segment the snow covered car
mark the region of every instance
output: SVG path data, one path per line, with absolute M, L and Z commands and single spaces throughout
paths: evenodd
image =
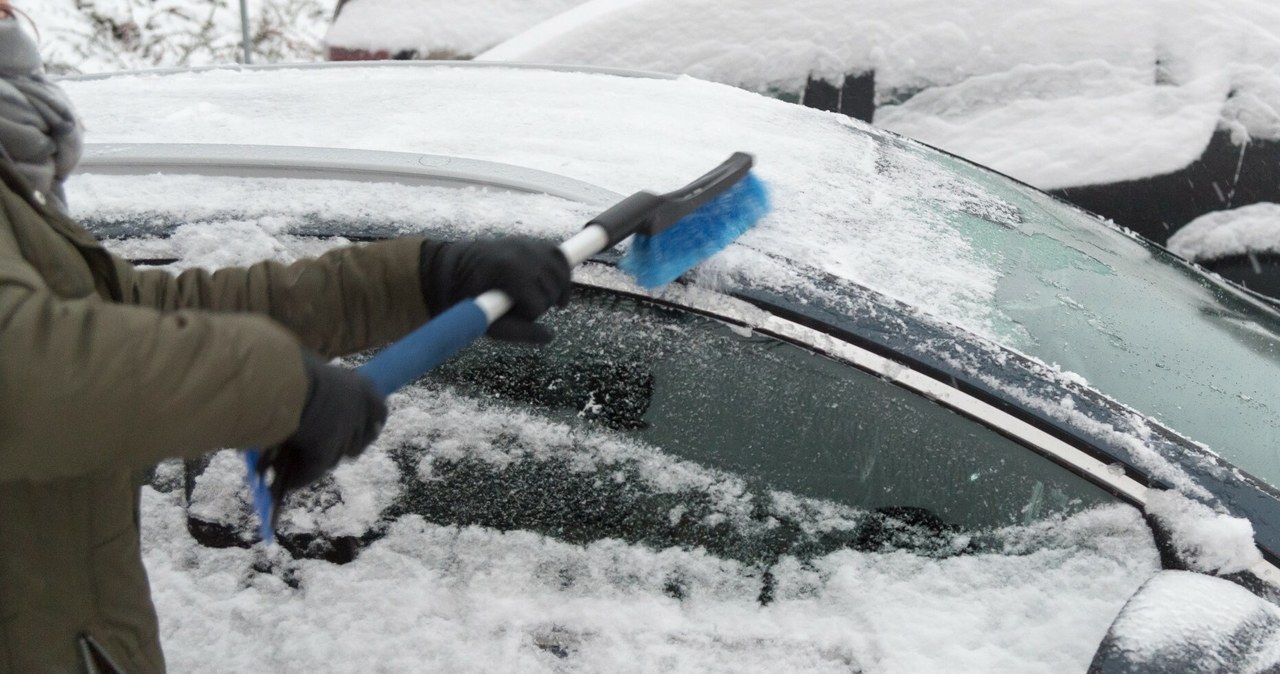
M 755 229 L 674 284 L 652 292 L 636 287 L 607 252 L 576 270 L 574 302 L 547 318 L 559 337 L 541 350 L 482 341 L 391 399 L 392 419 L 373 448 L 285 506 L 279 548 L 257 545 L 238 452 L 221 452 L 203 466 L 160 465 L 143 497 L 144 545 L 170 664 L 177 670 L 458 671 L 1041 671 L 1265 671 L 1280 664 L 1280 414 L 1280 316 L 1266 303 L 1087 213 L 994 172 L 850 119 L 696 79 L 490 65 L 399 63 L 315 67 L 206 69 L 63 80 L 94 143 L 68 190 L 71 207 L 115 251 L 140 263 L 178 268 L 297 258 L 338 244 L 415 233 L 454 238 L 518 232 L 560 240 L 626 193 L 680 186 L 740 149 L 754 155 L 775 207 Z M 352 100 L 392 102 L 377 118 Z
M 339 0 L 334 18 L 324 37 L 327 59 L 334 61 L 395 59 L 467 59 L 548 18 L 579 4 L 581 0 L 349 0 Z

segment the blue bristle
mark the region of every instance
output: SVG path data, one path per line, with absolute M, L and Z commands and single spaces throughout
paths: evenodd
M 661 232 L 653 236 L 635 235 L 620 267 L 634 277 L 641 287 L 652 288 L 671 282 L 696 265 L 727 246 L 761 219 L 770 209 L 768 192 L 763 182 L 752 173 L 748 173 L 744 178 L 720 195 Z

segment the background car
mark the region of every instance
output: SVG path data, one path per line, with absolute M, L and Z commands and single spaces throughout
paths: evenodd
M 574 304 L 549 318 L 560 337 L 543 351 L 483 342 L 392 399 L 393 415 L 377 446 L 287 505 L 280 549 L 253 545 L 240 457 L 227 451 L 202 467 L 160 466 L 144 496 L 144 544 L 174 668 L 236 672 L 251 667 L 365 671 L 373 661 L 388 669 L 777 671 L 1080 671 L 1139 654 L 1153 668 L 1177 656 L 1128 627 L 1166 588 L 1204 581 L 1228 589 L 1195 597 L 1212 609 L 1230 592 L 1239 615 L 1263 617 L 1243 633 L 1211 625 L 1201 649 L 1271 666 L 1280 505 L 1275 376 L 1280 316 L 1264 302 L 1093 216 L 983 168 L 840 116 L 693 79 L 486 65 L 399 64 L 136 74 L 65 81 L 96 145 L 68 192 L 73 210 L 116 251 L 139 262 L 180 267 L 294 258 L 349 241 L 417 233 L 450 238 L 521 232 L 560 240 L 623 194 L 677 187 L 739 149 L 753 153 L 776 207 L 752 232 L 676 284 L 652 293 L 633 285 L 607 254 L 576 271 Z M 331 103 L 360 97 L 397 103 L 376 125 L 363 110 Z
M 332 61 L 394 59 L 468 59 L 540 22 L 579 4 L 583 0 L 492 0 L 481 2 L 474 0 L 338 0 L 332 22 L 324 36 L 325 58 Z

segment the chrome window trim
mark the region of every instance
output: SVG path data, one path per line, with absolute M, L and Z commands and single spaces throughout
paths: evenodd
M 86 144 L 77 173 L 116 175 L 144 175 L 156 173 L 243 177 L 323 179 L 454 187 L 477 187 L 549 195 L 586 204 L 612 204 L 624 196 L 598 186 L 561 175 L 510 164 L 442 155 L 347 149 L 293 146 L 219 144 L 134 143 Z
M 770 313 L 746 302 L 705 289 L 689 286 L 672 286 L 651 294 L 638 287 L 624 274 L 611 266 L 589 263 L 575 270 L 574 281 L 585 286 L 642 297 L 650 296 L 665 304 L 686 309 L 775 338 L 797 344 L 887 380 L 987 426 L 1064 465 L 1144 510 L 1147 502 L 1147 487 L 1069 443 L 980 399 L 922 372 L 853 344 Z M 1263 559 L 1248 570 L 1276 588 L 1280 588 L 1280 568 Z

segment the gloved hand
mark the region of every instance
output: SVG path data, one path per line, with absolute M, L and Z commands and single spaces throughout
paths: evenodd
M 550 329 L 534 322 L 552 305 L 567 306 L 570 290 L 570 270 L 567 260 L 554 244 L 525 237 L 517 237 L 459 242 L 424 241 L 420 261 L 420 280 L 429 313 L 434 316 L 446 310 L 458 301 L 477 296 L 491 289 L 501 289 L 513 299 L 513 309 L 489 327 L 488 336 L 499 339 L 540 344 L 549 342 L 554 335 Z
M 377 438 L 387 418 L 385 399 L 374 387 L 370 380 L 351 369 L 329 365 L 313 354 L 303 351 L 304 364 L 310 381 L 307 399 L 298 429 L 280 445 L 261 453 L 256 468 L 261 475 L 270 469 L 275 472 L 270 487 L 275 503 L 279 504 L 287 493 L 306 486 L 321 478 L 344 457 L 356 457 Z

